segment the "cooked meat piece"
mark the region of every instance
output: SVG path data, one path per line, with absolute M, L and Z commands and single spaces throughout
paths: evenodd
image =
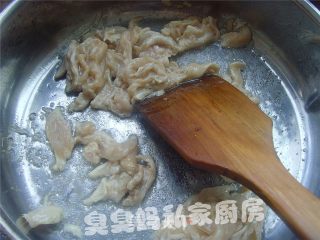
M 110 111 L 122 117 L 129 117 L 133 109 L 133 107 L 130 101 L 130 99 L 127 91 L 126 91 L 121 88 L 114 86 L 110 85 L 112 86 L 106 84 L 102 90 L 95 98 L 91 103 L 90 106 L 93 108 L 108 111 Z
M 167 88 L 189 79 L 196 78 L 208 73 L 216 73 L 219 68 L 215 65 L 191 65 L 186 68 L 178 66 L 175 62 L 169 61 L 169 57 L 173 56 L 180 52 L 216 41 L 219 37 L 219 31 L 216 25 L 216 20 L 211 17 L 201 19 L 194 17 L 184 20 L 171 22 L 164 27 L 161 33 L 154 31 L 149 28 L 141 28 L 137 24 L 141 18 L 135 18 L 130 21 L 128 28 L 116 26 L 107 28 L 92 35 L 81 43 L 71 42 L 62 68 L 57 73 L 57 77 L 61 76 L 65 68 L 67 72 L 67 79 L 66 92 L 74 91 L 80 94 L 69 107 L 70 111 L 80 111 L 90 105 L 94 108 L 113 112 L 122 118 L 130 116 L 135 101 L 143 99 L 149 95 L 155 93 L 160 94 Z
M 58 68 L 54 76 L 55 80 L 58 80 L 62 78 L 66 75 L 67 69 L 66 69 L 64 61 L 63 61 L 59 67 Z
M 137 158 L 139 158 L 145 162 L 146 162 L 147 166 L 143 168 L 143 178 L 140 184 L 137 184 L 135 188 L 130 191 L 129 190 L 129 195 L 122 201 L 122 205 L 125 206 L 133 206 L 141 202 L 144 198 L 147 192 L 153 183 L 155 179 L 156 175 L 156 169 L 154 161 L 151 157 L 147 156 L 140 156 Z M 128 186 L 131 188 L 133 187 Z M 140 174 L 139 171 L 138 174 Z M 139 178 L 139 176 L 136 177 Z
M 108 45 L 102 41 L 96 38 L 87 38 L 84 42 L 79 44 L 75 41 L 72 41 L 69 47 L 65 60 L 65 66 L 67 70 L 67 79 L 66 92 L 70 92 L 73 91 L 77 92 L 81 92 L 74 102 L 69 106 L 69 110 L 74 111 L 80 111 L 84 109 L 88 106 L 90 102 L 97 94 L 103 87 L 106 81 L 106 54 L 108 47 Z
M 242 62 L 238 61 L 237 62 L 233 62 L 230 64 L 229 65 L 229 71 L 231 76 L 232 82 L 233 85 L 239 88 L 243 88 L 244 86 L 244 81 L 242 77 L 241 72 L 246 66 L 246 64 Z
M 141 182 L 143 180 L 144 172 L 144 167 L 142 165 L 138 165 L 138 170 L 137 172 L 129 182 L 127 185 L 127 189 L 130 191 L 137 187 Z
M 95 165 L 99 163 L 101 159 L 100 150 L 99 146 L 97 142 L 90 142 L 84 147 L 83 152 L 83 157 L 89 162 L 90 162 Z
M 198 239 L 209 240 L 231 239 L 244 240 L 253 239 L 260 240 L 263 225 L 263 221 L 258 222 L 256 221 L 243 223 L 241 220 L 241 214 L 237 214 L 237 220 L 235 223 L 219 224 L 215 224 L 214 220 L 216 215 L 216 204 L 222 201 L 229 200 L 233 200 L 239 203 L 250 198 L 253 194 L 245 188 L 236 189 L 239 188 L 233 184 L 229 185 L 203 189 L 200 193 L 190 197 L 183 205 L 182 215 L 189 215 L 188 208 L 197 204 L 205 204 L 210 207 L 207 212 L 209 214 L 207 217 L 212 220 L 212 223 L 207 223 L 202 225 L 198 224 L 191 224 L 187 221 L 185 227 L 177 228 L 173 228 L 163 227 L 159 230 L 155 232 L 154 239 L 158 240 L 177 239 Z M 261 201 L 261 209 L 266 208 L 261 199 L 255 198 L 259 201 Z
M 125 64 L 124 61 L 124 56 L 120 53 L 112 49 L 108 49 L 106 53 L 106 66 L 109 71 L 110 71 L 110 76 L 108 75 L 106 75 L 106 84 L 110 85 L 112 84 L 111 77 L 113 77 L 113 78 L 117 76 L 119 68 L 120 68 Z
M 109 177 L 111 176 L 119 173 L 121 169 L 119 163 L 116 163 L 108 161 L 98 166 L 88 174 L 89 178 L 95 179 L 98 178 L 105 177 Z
M 63 231 L 66 232 L 67 232 L 73 235 L 73 236 L 81 239 L 83 235 L 81 229 L 81 227 L 77 225 L 71 224 L 67 224 L 69 223 L 65 224 L 64 223 Z
M 221 37 L 221 46 L 227 48 L 237 48 L 244 47 L 249 44 L 252 38 L 252 34 L 250 29 L 245 22 L 239 19 L 230 18 L 226 21 L 227 25 L 225 29 L 226 33 L 224 33 Z
M 109 199 L 118 202 L 119 202 L 127 192 L 129 197 L 124 200 L 124 205 L 131 206 L 138 204 L 143 200 L 146 193 L 154 181 L 156 173 L 155 165 L 153 159 L 149 157 L 138 155 L 138 144 L 137 137 L 133 135 L 129 136 L 125 142 L 121 143 L 116 142 L 111 136 L 104 132 L 97 130 L 92 122 L 81 122 L 76 124 L 76 142 L 85 145 L 84 154 L 86 160 L 97 165 L 102 158 L 109 160 L 108 161 L 98 166 L 87 175 L 92 179 L 103 178 L 97 188 L 89 198 L 84 201 L 84 203 L 89 205 L 101 200 Z M 140 164 L 141 160 L 146 164 Z
M 192 63 L 186 66 L 187 67 L 182 68 L 182 72 L 184 75 L 183 79 L 181 81 L 191 80 L 194 79 L 199 78 L 204 75 L 209 74 L 217 74 L 219 71 L 219 66 L 215 64 L 200 64 Z
M 211 42 L 217 41 L 220 35 L 215 18 L 209 17 L 201 19 L 195 17 L 191 17 L 184 20 L 177 21 L 173 21 L 166 25 L 161 31 L 164 35 L 172 37 L 177 43 L 177 47 L 179 52 L 185 51 L 189 49 L 203 46 Z
M 151 186 L 155 178 L 155 165 L 153 161 L 150 157 L 138 156 L 139 159 L 144 159 L 148 166 L 143 166 L 137 163 L 137 161 L 134 162 L 135 168 L 135 172 L 131 171 L 131 176 L 126 172 L 127 168 L 122 168 L 116 163 L 108 162 L 98 167 L 91 172 L 89 176 L 94 178 L 98 177 L 105 176 L 101 181 L 97 188 L 90 197 L 83 201 L 86 205 L 90 205 L 96 202 L 103 200 L 111 200 L 115 202 L 119 202 L 125 195 L 125 194 L 129 192 L 129 196 L 122 201 L 122 205 L 127 206 L 133 206 L 139 204 L 144 198 L 146 193 Z M 133 171 L 133 168 L 129 169 Z
M 127 189 L 127 185 L 131 178 L 127 173 L 123 172 L 123 173 L 116 175 L 115 175 L 108 179 L 107 178 L 103 178 L 98 186 L 91 196 L 83 201 L 85 205 L 91 205 L 99 201 L 106 200 L 111 200 L 117 203 L 124 197 L 128 190 Z
M 120 40 L 120 37 L 123 32 L 127 30 L 125 27 L 117 26 L 113 26 L 115 27 L 108 27 L 102 30 L 98 30 L 95 35 L 97 37 L 101 40 L 107 43 L 109 48 L 115 49 L 118 44 Z
M 86 159 L 88 161 L 95 164 L 99 163 L 101 159 L 105 159 L 110 161 L 115 162 L 120 160 L 126 156 L 132 151 L 137 148 L 137 140 L 136 136 L 130 136 L 125 142 L 121 143 L 116 142 L 110 135 L 101 131 L 97 131 L 90 135 L 83 137 L 77 137 L 77 142 L 82 143 L 80 144 L 86 145 L 87 148 L 84 156 Z
M 57 224 L 58 223 L 62 220 L 63 216 L 63 212 L 62 208 L 53 205 L 49 205 L 47 206 L 42 206 L 25 214 L 23 214 L 19 219 L 18 217 L 17 223 L 18 227 L 24 232 L 26 233 L 31 229 L 41 225 Z
M 132 59 L 132 48 L 131 34 L 129 30 L 122 32 L 120 39 L 119 44 L 117 47 L 117 51 L 123 56 L 124 60 L 124 61 L 128 61 Z
M 155 59 L 163 57 L 169 57 L 177 54 L 178 50 L 176 42 L 170 37 L 164 35 L 158 32 L 153 31 L 148 28 L 143 28 L 145 29 L 141 29 L 139 33 L 139 37 L 137 42 L 134 46 L 134 52 L 136 57 L 140 57 L 147 56 L 155 58 Z
M 169 62 L 168 58 L 156 59 L 149 57 L 144 57 L 140 58 L 135 58 L 120 71 L 115 84 L 122 84 L 121 87 L 127 87 L 127 91 L 133 104 L 136 100 L 141 100 L 151 93 L 157 91 L 165 89 L 176 85 L 184 81 L 189 80 L 203 76 L 205 74 L 214 74 L 218 72 L 219 68 L 217 65 L 213 64 L 202 65 L 193 63 L 185 67 L 181 68 L 174 62 Z
M 86 121 L 82 122 L 77 122 L 76 126 L 75 127 L 75 135 L 78 136 L 76 137 L 81 139 L 81 138 L 86 136 L 91 135 L 96 131 L 96 128 L 94 123 L 89 121 Z
M 110 135 L 105 132 L 95 130 L 93 123 L 87 122 L 81 122 L 76 124 L 76 141 L 77 143 L 85 145 L 84 154 L 85 159 L 90 162 L 94 164 L 98 163 L 103 159 L 110 160 L 108 161 L 114 162 L 118 161 L 122 159 L 132 152 L 137 152 L 137 148 L 138 142 L 137 137 L 133 135 L 129 136 L 127 140 L 121 143 L 119 143 L 113 139 Z
M 244 82 L 244 80 L 242 76 L 241 71 L 245 69 L 246 64 L 242 62 L 238 61 L 237 61 L 229 64 L 229 66 L 228 70 L 230 75 L 228 78 L 232 81 L 229 82 L 241 91 L 253 102 L 257 104 L 259 103 L 259 99 L 255 96 L 252 95 L 249 91 L 245 89 Z
M 62 171 L 64 168 L 66 162 L 71 156 L 72 151 L 74 146 L 74 140 L 71 132 L 71 128 L 68 123 L 64 118 L 58 107 L 47 116 L 45 128 L 48 141 L 55 156 L 55 163 L 52 168 L 56 171 Z
M 133 176 L 137 173 L 138 169 L 138 163 L 136 155 L 137 155 L 137 151 L 133 151 L 130 153 L 124 158 L 120 160 L 120 165 L 122 170 L 126 172 L 131 176 Z

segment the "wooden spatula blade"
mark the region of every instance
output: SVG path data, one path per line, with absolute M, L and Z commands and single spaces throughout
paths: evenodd
M 229 177 L 245 185 L 266 201 L 287 223 L 302 239 L 320 239 L 320 201 L 293 178 L 282 165 L 278 159 L 274 150 L 272 138 L 272 121 L 252 102 L 240 91 L 219 77 L 207 77 L 195 82 L 184 84 L 159 97 L 144 101 L 138 105 L 138 109 L 151 124 L 181 155 L 186 161 L 195 166 L 208 170 L 212 170 Z
M 252 102 L 238 90 L 225 81 L 217 77 L 208 77 L 199 81 L 183 85 L 176 89 L 171 91 L 166 94 L 155 99 L 148 100 L 140 104 L 139 110 L 171 145 L 188 161 L 200 167 L 210 167 L 226 168 L 232 170 L 234 161 L 241 161 L 249 155 L 256 157 L 257 152 L 252 152 L 251 149 L 261 149 L 260 155 L 265 156 L 274 153 L 272 139 L 272 121 Z

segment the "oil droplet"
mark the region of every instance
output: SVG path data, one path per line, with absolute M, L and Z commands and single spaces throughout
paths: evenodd
M 59 106 L 59 108 L 61 112 L 65 112 L 65 107 L 61 106 Z
M 41 109 L 45 114 L 49 114 L 52 110 L 51 108 L 46 107 L 42 107 Z
M 12 150 L 14 146 L 14 141 L 12 137 L 7 137 L 6 140 L 6 142 L 2 142 L 2 145 L 6 146 L 2 149 L 5 151 L 7 150 L 8 151 Z
M 49 90 L 52 90 L 53 88 L 53 86 L 49 83 L 46 85 Z
M 30 121 L 34 121 L 36 119 L 37 115 L 37 114 L 33 112 L 34 113 L 30 113 L 29 118 Z

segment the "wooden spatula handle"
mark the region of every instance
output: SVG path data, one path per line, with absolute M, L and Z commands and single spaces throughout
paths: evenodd
M 258 170 L 258 172 L 248 172 L 248 178 L 241 181 L 256 192 L 275 212 L 281 216 L 281 217 L 301 239 L 320 239 L 320 202 L 318 198 L 302 186 L 297 180 L 293 178 L 287 170 L 283 167 L 281 163 L 275 160 L 271 167 L 263 166 L 264 170 Z
M 194 164 L 203 169 L 214 171 L 235 180 L 244 185 L 253 191 L 267 203 L 286 223 L 294 233 L 295 232 L 301 239 L 320 240 L 320 200 L 315 195 L 305 188 L 288 172 L 277 158 L 274 152 L 274 156 L 270 155 L 268 160 L 260 158 L 260 161 L 256 161 L 252 159 L 244 164 L 238 164 L 228 167 L 211 164 L 212 162 L 207 164 L 207 159 L 195 159 L 189 155 L 186 155 L 181 149 L 174 146 L 187 161 Z M 264 165 L 260 163 L 264 161 Z M 262 156 L 257 156 L 258 158 Z

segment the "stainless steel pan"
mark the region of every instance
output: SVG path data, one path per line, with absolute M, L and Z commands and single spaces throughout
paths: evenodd
M 96 205 L 89 209 L 80 204 L 81 199 L 88 195 L 97 183 L 85 178 L 90 166 L 83 164 L 79 148 L 75 151 L 72 162 L 66 170 L 60 174 L 52 174 L 49 167 L 53 160 L 53 155 L 46 144 L 44 134 L 44 116 L 47 110 L 55 106 L 66 107 L 72 98 L 64 95 L 64 82 L 54 82 L 53 77 L 61 58 L 71 39 L 80 39 L 87 33 L 94 29 L 116 24 L 126 24 L 132 16 L 145 16 L 143 23 L 156 29 L 169 20 L 192 14 L 202 16 L 211 15 L 218 16 L 223 13 L 233 13 L 247 20 L 254 30 L 254 43 L 244 49 L 229 50 L 220 48 L 217 44 L 183 54 L 175 59 L 182 65 L 194 61 L 201 63 L 213 61 L 221 65 L 223 73 L 231 60 L 243 60 L 248 64 L 244 74 L 246 81 L 246 88 L 261 99 L 260 107 L 274 120 L 273 134 L 275 147 L 280 159 L 292 174 L 308 188 L 319 196 L 320 192 L 320 111 L 319 95 L 320 85 L 320 45 L 310 39 L 311 33 L 320 34 L 320 13 L 308 2 L 293 2 L 289 1 L 273 2 L 194 2 L 191 7 L 164 6 L 161 2 L 26 2 L 18 1 L 10 4 L 0 15 L 1 31 L 0 129 L 1 137 L 1 217 L 0 222 L 3 230 L 14 239 L 27 239 L 16 227 L 15 221 L 20 214 L 38 206 L 46 195 L 54 202 L 66 209 L 65 221 L 79 224 L 84 229 L 83 217 L 94 209 L 108 215 L 118 206 L 103 203 Z M 121 120 L 108 112 L 97 112 L 89 109 L 82 113 L 75 113 L 70 116 L 70 120 L 92 120 L 102 127 L 110 129 L 119 141 L 132 133 L 139 134 L 143 153 L 151 154 L 156 160 L 158 167 L 158 178 L 142 206 L 154 206 L 161 210 L 164 205 L 183 203 L 187 197 L 205 187 L 219 185 L 224 182 L 220 177 L 191 168 L 135 114 L 131 119 Z M 264 228 L 264 239 L 290 239 L 294 236 L 287 228 L 270 210 Z M 59 226 L 54 231 L 34 234 L 29 238 L 40 239 L 69 239 L 70 235 L 65 235 Z M 107 235 L 111 239 L 148 239 L 153 235 L 151 231 L 128 234 Z

